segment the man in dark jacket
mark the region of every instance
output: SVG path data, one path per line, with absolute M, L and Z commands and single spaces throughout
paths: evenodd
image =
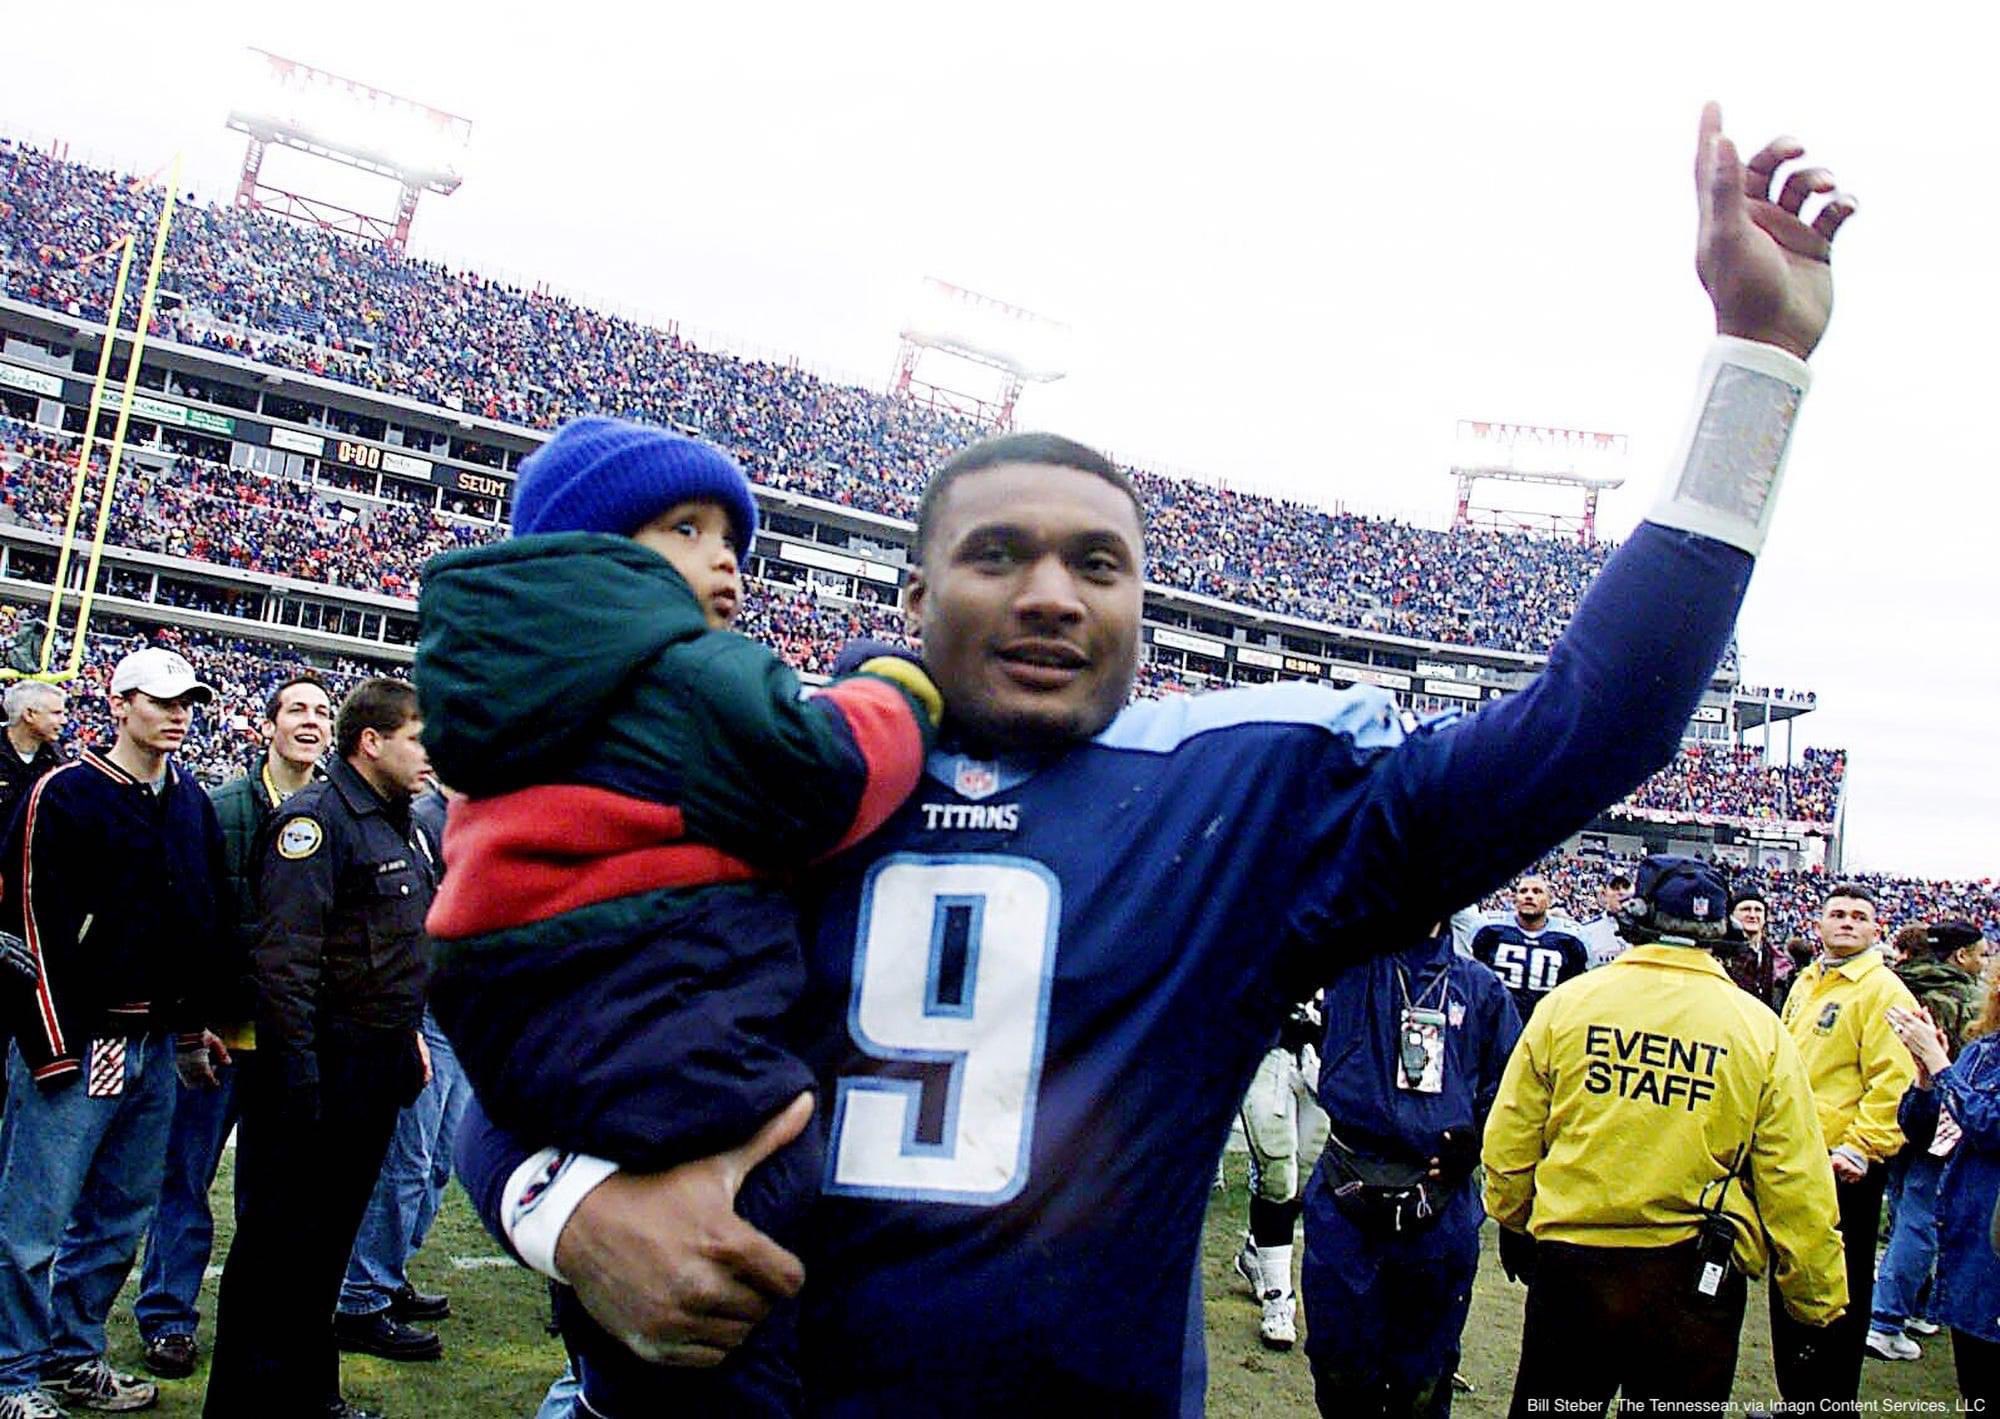
M 211 967 L 197 955 L 218 938 L 222 842 L 209 797 L 170 757 L 188 733 L 193 705 L 213 698 L 184 659 L 170 650 L 149 647 L 121 659 L 110 681 L 110 705 L 118 736 L 107 754 L 91 752 L 43 777 L 32 789 L 0 845 L 6 880 L 0 923 L 20 934 L 37 965 L 38 981 L 18 1012 L 0 1169 L 0 1412 L 38 1413 L 56 1401 L 96 1409 L 131 1409 L 154 1402 L 156 1386 L 112 1371 L 104 1361 L 106 1316 L 129 1269 L 160 1189 L 177 1065 L 190 1077 L 207 1074 L 222 1045 L 198 1028 Z
M 66 695 L 51 683 L 30 680 L 18 682 L 8 688 L 4 697 L 7 749 L 0 749 L 0 832 L 4 832 L 17 806 L 33 783 L 66 760 L 58 744 L 66 719 Z M 22 948 L 0 963 L 10 966 L 22 989 L 33 989 L 32 963 Z M 12 1038 L 11 1009 L 0 1011 L 0 1061 L 4 1061 L 7 1045 Z M 4 970 L 0 971 L 0 992 L 16 988 Z M 0 1108 L 5 1106 L 4 1064 L 0 1064 Z
M 231 1061 L 216 1068 L 216 1085 L 184 1084 L 179 1088 L 167 1150 L 167 1169 L 157 1212 L 146 1239 L 136 1319 L 145 1348 L 143 1363 L 152 1374 L 176 1380 L 191 1375 L 197 1363 L 198 1296 L 213 1244 L 213 1223 L 208 1198 L 227 1136 L 241 1113 L 239 1073 L 247 1067 L 255 1046 L 249 961 L 257 915 L 252 879 L 259 836 L 278 806 L 320 775 L 319 762 L 332 740 L 332 703 L 324 684 L 310 676 L 296 676 L 280 684 L 265 700 L 263 727 L 268 747 L 249 761 L 245 773 L 216 788 L 211 795 L 224 839 L 225 907 L 231 917 L 230 952 L 220 964 L 223 976 L 213 993 L 210 1022 L 230 1052 Z
M 1735 984 L 1776 1011 L 1781 1010 L 1795 967 L 1792 957 L 1769 937 L 1770 914 L 1768 904 L 1761 892 L 1753 888 L 1739 891 L 1732 898 L 1731 919 L 1745 939 L 1742 948 L 1722 958 L 1725 970 Z
M 10 752 L 0 751 L 0 829 L 4 829 L 24 794 L 40 777 L 66 761 L 59 744 L 67 720 L 66 694 L 55 685 L 24 679 L 9 687 L 4 695 L 5 734 Z
M 259 919 L 253 950 L 257 1067 L 245 1080 L 236 1178 L 239 1225 L 221 1280 L 215 1352 L 204 1412 L 208 1415 L 353 1414 L 339 1395 L 333 1316 L 340 1280 L 400 1110 L 422 1091 L 425 1069 L 417 1041 L 430 955 L 422 924 L 436 884 L 437 847 L 410 819 L 410 800 L 428 770 L 414 690 L 398 680 L 363 681 L 342 703 L 335 726 L 336 758 L 323 781 L 300 790 L 273 818 L 258 854 Z

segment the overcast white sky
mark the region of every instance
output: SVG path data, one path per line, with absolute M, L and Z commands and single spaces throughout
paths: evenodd
M 2000 869 L 1990 834 L 2000 810 L 2000 669 L 1993 647 L 1991 533 L 2000 509 L 1991 436 L 1996 210 L 1990 64 L 1996 24 L 1972 8 L 1683 4 L 1650 21 L 1626 6 L 1188 7 L 1184 16 L 1158 4 L 559 6 L 263 3 L 95 6 L 91 25 L 117 42 L 79 45 L 75 15 L 48 5 L 12 13 L 0 124 L 148 174 L 184 150 L 191 181 L 212 195 L 232 186 L 242 143 L 223 126 L 243 44 L 259 45 L 466 115 L 476 124 L 462 191 L 419 211 L 417 250 L 489 272 L 514 274 L 883 385 L 917 278 L 930 273 L 1069 321 L 1075 332 L 1068 379 L 1028 394 L 1021 416 L 1133 457 L 1292 495 L 1444 521 L 1454 421 L 1473 416 L 1629 433 L 1630 483 L 1605 501 L 1605 526 L 1620 534 L 1642 515 L 1679 431 L 1710 322 L 1691 264 L 1693 137 L 1701 101 L 1715 96 L 1746 154 L 1774 132 L 1794 131 L 1863 203 L 1837 249 L 1838 307 L 1794 450 L 1783 509 L 1741 619 L 1746 679 L 1819 691 L 1798 740 L 1850 749 L 1849 865 L 1978 878 Z

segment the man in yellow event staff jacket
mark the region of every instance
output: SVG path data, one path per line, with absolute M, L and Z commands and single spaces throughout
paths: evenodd
M 1533 1265 L 1509 1264 L 1531 1278 L 1512 1413 L 1553 1412 L 1556 1400 L 1604 1406 L 1619 1389 L 1627 1401 L 1722 1401 L 1731 1395 L 1748 1278 L 1771 1267 L 1782 1303 L 1807 1327 L 1824 1327 L 1848 1304 L 1834 1192 L 1807 1074 L 1795 1045 L 1768 1008 L 1736 988 L 1711 950 L 1736 944 L 1725 886 L 1715 869 L 1692 858 L 1654 856 L 1643 863 L 1618 929 L 1633 946 L 1602 969 L 1564 983 L 1543 999 L 1510 1058 L 1484 1134 L 1485 1204 L 1517 1257 L 1532 1235 Z
M 1797 975 L 1781 1015 L 1809 1074 L 1837 1194 L 1851 1305 L 1842 1322 L 1823 1333 L 1804 1332 L 1773 1307 L 1772 1330 L 1775 1376 L 1782 1397 L 1789 1402 L 1852 1401 L 1857 1398 L 1872 1296 L 1879 1214 L 1886 1183 L 1886 1162 L 1905 1142 L 1897 1123 L 1897 1105 L 1915 1077 L 1913 1060 L 1889 1026 L 1885 1013 L 1892 1005 L 1914 1010 L 1915 998 L 1875 948 L 1881 932 L 1872 895 L 1862 886 L 1841 883 L 1828 891 L 1818 924 L 1822 955 Z

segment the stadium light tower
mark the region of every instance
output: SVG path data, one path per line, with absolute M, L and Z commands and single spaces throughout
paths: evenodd
M 1630 445 L 1625 435 L 1486 421 L 1460 420 L 1457 426 L 1459 453 L 1451 470 L 1458 487 L 1454 528 L 1481 526 L 1502 530 L 1572 534 L 1584 545 L 1594 544 L 1599 494 L 1623 486 L 1622 466 Z M 1580 514 L 1497 506 L 1474 506 L 1474 487 L 1480 480 L 1572 488 L 1581 490 Z
M 249 136 L 235 200 L 237 207 L 269 211 L 334 232 L 404 250 L 421 194 L 451 195 L 462 182 L 456 164 L 472 133 L 469 120 L 335 74 L 252 47 L 250 90 L 228 116 L 227 127 Z M 261 180 L 265 151 L 273 145 L 294 149 L 328 162 L 397 181 L 401 190 L 393 218 L 375 216 L 328 199 L 276 187 Z
M 997 431 L 1011 430 L 1018 401 L 1028 383 L 1050 383 L 1065 376 L 1069 326 L 1008 303 L 932 278 L 925 278 L 916 307 L 901 329 L 897 362 L 890 393 L 920 404 L 967 417 Z

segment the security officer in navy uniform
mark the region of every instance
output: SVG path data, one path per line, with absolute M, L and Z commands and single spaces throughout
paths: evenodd
M 1400 949 L 1346 968 L 1324 988 L 1325 1037 L 1317 1091 L 1332 1130 L 1306 1190 L 1305 1253 L 1302 1282 L 1308 1321 L 1306 1346 L 1321 1414 L 1356 1419 L 1442 1419 L 1450 1413 L 1455 1369 L 1479 1260 L 1482 1210 L 1474 1174 L 1482 1130 L 1521 1023 L 1510 992 L 1488 966 L 1456 953 L 1449 933 L 1439 930 Z
M 410 817 L 410 802 L 428 771 L 415 692 L 400 680 L 370 679 L 357 686 L 339 707 L 329 776 L 294 795 L 272 819 L 259 854 L 260 918 L 254 950 L 260 1068 L 245 1101 L 237 1170 L 239 1225 L 220 1285 L 216 1343 L 204 1415 L 362 1415 L 340 1398 L 334 1312 L 342 1275 L 401 1109 L 420 1093 L 428 1071 L 419 1029 L 430 964 L 424 921 L 436 884 L 440 848 Z M 416 1349 L 439 1354 L 436 1336 L 386 1319 Z

